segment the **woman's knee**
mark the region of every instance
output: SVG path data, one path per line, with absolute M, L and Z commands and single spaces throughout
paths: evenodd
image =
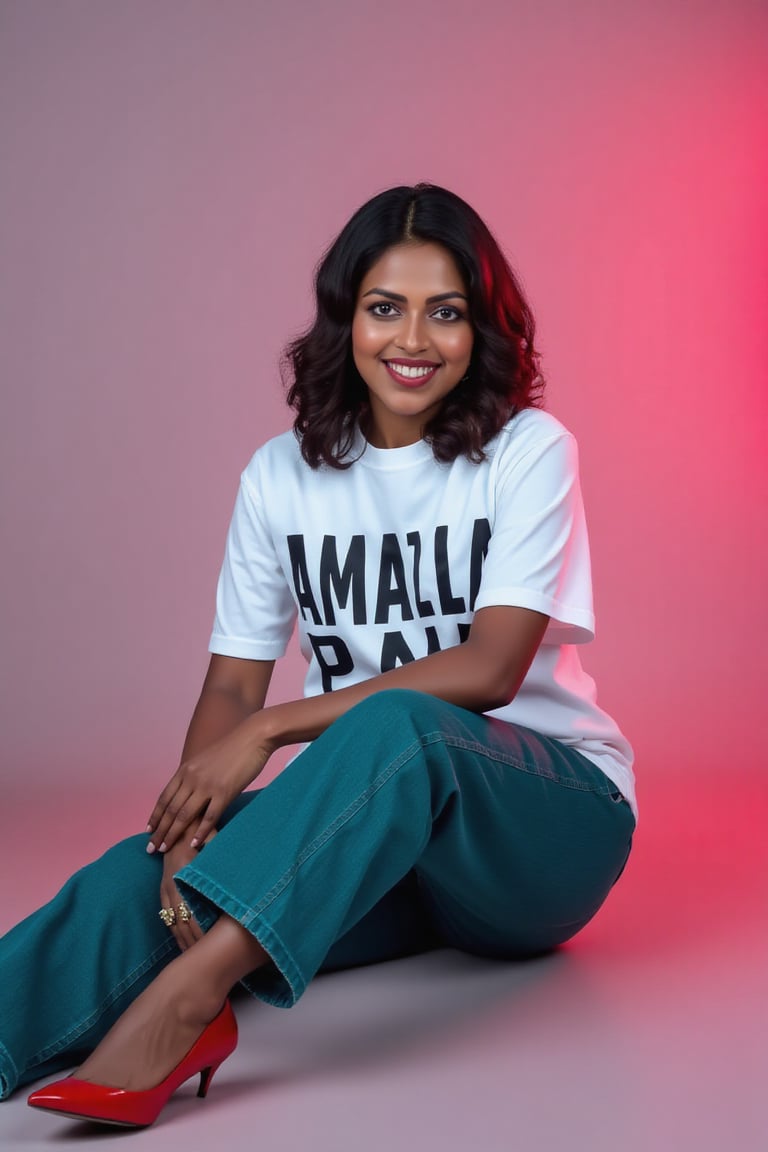
M 440 713 L 451 706 L 427 693 L 411 689 L 393 688 L 376 692 L 354 706 L 346 715 L 349 722 L 368 726 L 372 725 L 376 726 L 398 724 L 405 720 L 434 722 L 438 720 Z

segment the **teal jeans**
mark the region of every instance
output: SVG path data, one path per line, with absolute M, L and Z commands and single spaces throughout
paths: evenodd
M 316 972 L 388 959 L 446 945 L 484 956 L 513 959 L 546 952 L 573 936 L 595 914 L 623 869 L 630 849 L 635 820 L 629 807 L 601 771 L 574 749 L 527 729 L 466 711 L 420 693 L 395 689 L 372 696 L 337 721 L 263 790 L 244 793 L 229 809 L 218 836 L 176 877 L 204 930 L 223 913 L 235 918 L 260 942 L 272 960 L 242 981 L 254 995 L 277 1006 L 293 1006 Z M 175 941 L 158 917 L 161 858 L 147 854 L 145 834 L 121 841 L 97 861 L 76 873 L 50 903 L 31 915 L 0 940 L 0 1099 L 16 1086 L 80 1063 L 128 1004 L 178 952 Z

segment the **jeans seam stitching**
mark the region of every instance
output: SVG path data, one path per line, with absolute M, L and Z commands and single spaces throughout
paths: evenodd
M 594 785 L 587 782 L 576 781 L 568 777 L 562 777 L 557 772 L 543 771 L 537 766 L 532 766 L 515 756 L 497 751 L 478 741 L 437 733 L 431 734 L 443 739 L 446 745 L 462 748 L 531 775 L 539 776 L 567 788 L 588 793 L 607 794 L 617 791 L 616 786 L 606 775 L 604 784 Z M 603 775 L 602 770 L 588 760 L 592 768 Z
M 253 915 L 259 915 L 284 891 L 295 878 L 303 864 L 322 847 L 326 844 L 336 831 L 356 815 L 375 793 L 427 743 L 432 743 L 441 738 L 441 733 L 427 734 L 407 747 L 393 760 L 382 771 L 330 824 L 309 843 L 291 866 L 275 883 L 253 910 Z
M 298 986 L 306 987 L 306 980 L 292 954 L 271 922 L 265 917 L 261 911 L 257 912 L 217 881 L 193 866 L 189 865 L 184 870 L 186 875 L 178 877 L 183 885 L 192 889 L 191 901 L 195 904 L 195 896 L 201 897 L 237 921 L 254 936 L 283 976 L 289 988 L 294 1001 L 299 998 Z M 263 934 L 277 943 L 281 952 L 282 964 L 277 964 L 268 946 L 251 927 L 256 922 L 264 930 Z
M 0 1054 L 6 1057 L 15 1078 L 17 1082 L 21 1074 L 21 1072 L 11 1054 L 4 1044 L 0 1040 Z
M 98 1019 L 100 1015 L 114 1003 L 123 992 L 133 984 L 161 957 L 173 947 L 174 939 L 170 939 L 157 948 L 140 964 L 124 977 L 86 1018 L 72 1028 L 56 1041 L 51 1043 L 30 1057 L 26 1067 L 30 1069 L 45 1061 L 89 1030 Z

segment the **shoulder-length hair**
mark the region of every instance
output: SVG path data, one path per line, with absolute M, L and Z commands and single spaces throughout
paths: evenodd
M 446 396 L 438 412 L 426 425 L 422 433 L 438 461 L 451 462 L 462 454 L 475 463 L 485 458 L 484 448 L 510 418 L 523 408 L 541 406 L 544 384 L 534 343 L 535 321 L 519 282 L 485 223 L 465 201 L 447 189 L 427 184 L 391 188 L 365 203 L 351 218 L 319 263 L 315 276 L 316 316 L 310 328 L 286 347 L 282 362 L 288 402 L 295 410 L 294 429 L 300 440 L 302 456 L 313 469 L 325 464 L 341 470 L 354 462 L 348 458 L 356 424 L 366 417 L 369 393 L 353 362 L 350 333 L 360 285 L 373 264 L 391 247 L 404 243 L 432 242 L 449 250 L 466 285 L 474 341 L 469 369 L 464 379 Z

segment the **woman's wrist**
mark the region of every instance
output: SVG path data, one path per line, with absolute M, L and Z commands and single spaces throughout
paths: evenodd
M 247 732 L 248 743 L 255 749 L 270 756 L 286 742 L 282 737 L 279 713 L 280 704 L 260 709 L 245 720 L 242 726 Z
M 322 732 L 348 707 L 356 701 L 343 698 L 347 694 L 343 691 L 279 703 L 265 708 L 246 721 L 250 731 L 250 740 L 269 755 L 285 745 L 299 744 L 313 740 Z

